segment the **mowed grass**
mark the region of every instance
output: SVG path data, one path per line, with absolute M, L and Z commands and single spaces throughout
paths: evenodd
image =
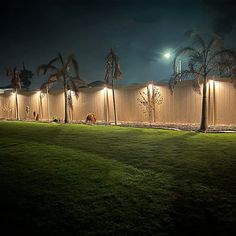
M 236 231 L 236 134 L 210 134 L 149 129 L 78 125 L 50 124 L 23 122 L 14 122 L 0 121 L 0 200 L 1 230 L 7 230 L 5 235 L 15 232 L 34 235 L 180 235 L 235 235 Z

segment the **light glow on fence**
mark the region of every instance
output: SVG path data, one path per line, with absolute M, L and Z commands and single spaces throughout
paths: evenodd
M 221 82 L 219 81 L 214 81 L 214 84 L 215 88 L 219 87 Z
M 213 86 L 214 82 L 214 80 L 210 80 L 207 82 L 211 85 L 209 86 Z
M 216 80 L 211 79 L 209 80 L 208 81 L 208 86 L 215 89 L 215 88 L 219 88 L 220 86 L 221 81 L 220 83 L 220 81 L 216 81 Z
M 153 82 L 151 82 L 153 81 L 149 82 L 148 86 L 148 90 L 150 94 L 152 94 L 153 88 Z
M 75 94 L 76 93 L 72 90 L 68 90 L 68 94 L 71 94 L 69 95 L 74 96 Z

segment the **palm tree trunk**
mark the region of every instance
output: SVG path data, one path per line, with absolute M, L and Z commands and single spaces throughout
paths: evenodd
M 17 93 L 18 95 L 17 91 L 17 87 L 15 93 L 15 97 L 16 111 L 16 119 L 19 120 L 19 113 L 18 102 L 18 98 Z
M 64 94 L 65 108 L 65 112 L 64 123 L 68 123 L 68 100 L 67 91 L 67 87 L 66 78 L 64 78 Z
M 115 98 L 114 85 L 114 80 L 112 77 L 112 88 L 113 102 L 114 113 L 115 125 L 117 125 L 117 121 L 116 106 Z
M 200 127 L 200 131 L 206 131 L 208 127 L 207 126 L 207 100 L 206 95 L 207 83 L 207 79 L 206 75 L 204 75 L 203 90 L 202 105 L 201 121 Z
M 64 97 L 65 105 L 64 103 L 65 112 L 64 119 L 64 123 L 68 123 L 68 101 L 67 88 L 67 84 L 66 71 L 63 75 L 64 89 Z M 63 67 L 64 67 L 64 62 L 61 54 L 59 52 L 59 58 Z
M 50 113 L 49 100 L 49 96 L 48 85 L 47 88 L 47 104 L 48 118 L 48 122 L 50 122 Z
M 40 101 L 39 108 L 39 113 L 41 117 L 42 120 L 44 115 L 43 112 L 43 106 L 42 95 L 40 91 L 39 96 L 39 103 Z
M 106 122 L 108 125 L 109 121 L 109 103 L 108 92 L 108 88 L 107 87 L 103 88 L 105 89 L 104 94 L 104 99 L 106 111 Z

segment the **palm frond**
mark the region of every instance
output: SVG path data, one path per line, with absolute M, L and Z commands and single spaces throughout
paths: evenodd
M 194 42 L 201 46 L 202 50 L 199 50 L 199 48 L 187 47 L 179 50 L 176 55 L 173 61 L 173 74 L 169 82 L 169 86 L 172 93 L 174 88 L 177 83 L 185 79 L 193 79 L 193 88 L 196 92 L 200 93 L 200 85 L 203 81 L 206 82 L 209 75 L 218 75 L 226 77 L 231 77 L 236 85 L 236 51 L 231 49 L 225 49 L 223 39 L 219 37 L 214 37 L 206 44 L 200 35 L 190 32 L 191 35 L 194 40 Z M 176 73 L 176 64 L 178 57 L 183 55 L 188 55 L 188 69 L 184 70 L 179 73 Z
M 195 31 L 191 31 L 189 34 L 190 37 L 192 38 L 193 44 L 198 45 L 196 46 L 200 45 L 202 49 L 202 51 L 205 51 L 206 50 L 206 46 L 204 41 L 200 34 L 196 33 Z
M 110 51 L 106 58 L 105 59 L 105 73 L 104 80 L 106 84 L 109 84 L 109 80 L 112 79 L 113 80 L 123 79 L 123 75 L 120 66 L 119 59 L 118 55 L 116 55 L 113 49 L 110 49 Z
M 207 46 L 207 52 L 211 51 L 213 49 L 222 50 L 224 47 L 224 42 L 222 38 L 218 36 L 214 37 L 209 41 L 209 42 Z
M 46 90 L 49 86 L 47 85 L 50 85 L 46 82 L 45 82 L 40 86 L 40 90 L 43 92 L 47 91 Z
M 201 79 L 202 79 L 199 75 L 195 75 L 194 77 L 193 84 L 193 90 L 199 94 L 201 94 L 201 85 L 200 87 Z
M 176 83 L 177 85 L 177 80 L 175 78 L 175 74 L 173 74 L 170 79 L 168 85 L 169 83 L 169 87 L 171 94 L 173 94 Z
M 195 40 L 195 43 L 201 45 L 203 51 L 204 50 L 206 49 L 205 43 L 203 39 L 199 34 L 195 34 L 194 36 Z
M 41 85 L 40 90 L 46 90 L 47 86 L 48 88 L 48 89 L 56 82 L 59 80 L 58 75 L 56 74 L 51 74 L 46 82 L 45 82 Z
M 220 61 L 230 62 L 230 61 L 235 63 L 236 61 L 236 52 L 234 50 L 230 49 L 223 49 L 221 50 L 215 51 L 209 58 L 207 62 L 207 66 L 210 66 L 208 65 L 212 64 L 212 66 L 216 66 L 219 62 Z
M 107 61 L 105 63 L 105 71 L 104 82 L 107 84 L 109 84 L 110 80 L 109 82 L 110 78 L 110 75 L 112 71 L 112 60 L 109 58 L 107 58 Z
M 57 62 L 59 61 L 59 57 L 57 57 L 53 58 L 53 59 L 49 61 L 47 65 L 52 65 Z
M 75 72 L 76 76 L 80 77 L 79 76 L 79 65 L 77 61 L 73 56 L 71 59 L 71 62 L 73 66 L 73 68 Z
M 59 51 L 58 55 L 59 61 L 60 61 L 62 66 L 64 66 L 64 61 L 61 53 Z
M 15 89 L 21 89 L 21 81 L 20 74 L 16 67 L 15 68 L 11 69 L 13 68 L 7 68 L 6 71 L 6 75 L 10 81 L 11 83 L 12 88 Z
M 13 70 L 9 68 L 6 68 L 5 70 L 7 78 L 8 77 L 12 76 L 13 72 Z
M 113 78 L 117 80 L 118 79 L 123 79 L 123 74 L 120 68 L 120 65 L 118 61 L 117 61 L 115 65 Z
M 190 54 L 189 55 L 189 56 L 194 53 L 199 53 L 196 51 L 197 50 L 191 47 L 185 47 L 181 49 L 176 53 L 176 54 L 173 60 L 173 71 L 176 72 L 176 68 L 177 64 L 176 63 L 179 57 L 182 56 Z
M 62 75 L 62 73 L 58 72 L 59 73 L 54 73 L 49 75 L 48 80 L 49 81 L 54 83 L 55 82 L 61 79 Z
M 54 66 L 49 64 L 44 64 L 40 65 L 37 69 L 36 74 L 39 76 L 46 75 L 46 72 L 47 74 L 50 70 L 50 72 L 54 72 L 58 70 L 57 67 Z
M 73 80 L 70 80 L 68 86 L 69 84 L 69 89 L 73 91 L 74 91 L 76 98 L 80 97 L 79 96 L 79 87 L 77 83 Z
M 71 54 L 67 59 L 67 60 L 64 66 L 64 70 L 67 71 L 71 70 L 71 67 L 73 67 L 74 72 L 77 77 L 79 77 L 79 65 L 73 54 Z
M 89 83 L 85 80 L 81 79 L 81 77 L 79 76 L 69 76 L 69 80 L 73 80 L 74 82 L 80 86 L 85 86 Z
M 187 70 L 183 70 L 183 71 L 179 73 L 175 73 L 172 75 L 170 80 L 169 81 L 169 87 L 171 91 L 172 94 L 174 90 L 174 88 L 178 82 L 184 81 L 185 80 L 189 80 L 199 78 L 203 77 L 202 76 L 201 71 L 197 70 L 193 70 L 195 69 L 191 67 Z
M 73 111 L 73 102 L 72 91 L 70 87 L 68 93 L 67 91 L 67 95 L 68 101 L 67 99 L 68 103 L 68 104 L 71 110 Z M 76 96 L 76 93 L 75 94 Z

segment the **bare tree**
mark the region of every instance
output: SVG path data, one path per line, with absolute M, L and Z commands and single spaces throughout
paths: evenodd
M 207 120 L 207 99 L 206 95 L 207 89 L 207 84 L 209 77 L 214 75 L 219 76 L 230 76 L 232 80 L 236 81 L 236 71 L 235 69 L 236 55 L 234 50 L 225 48 L 223 39 L 215 35 L 207 44 L 199 34 L 193 32 L 189 32 L 189 36 L 190 36 L 193 42 L 193 47 L 185 47 L 179 50 L 176 54 L 173 61 L 173 67 L 174 73 L 169 83 L 171 91 L 173 92 L 174 86 L 179 82 L 185 79 L 193 79 L 193 86 L 196 91 L 202 94 L 202 109 L 201 116 L 200 131 L 206 131 L 208 127 Z M 188 68 L 185 68 L 181 71 L 176 71 L 178 60 L 182 57 L 186 57 L 188 64 Z M 203 84 L 201 93 L 201 84 Z
M 163 98 L 158 88 L 154 86 L 152 86 L 151 92 L 149 88 L 147 88 L 147 92 L 143 91 L 139 91 L 139 95 L 140 95 L 137 99 L 139 103 L 143 108 L 144 106 L 144 114 L 147 114 L 149 118 L 149 123 L 153 122 L 152 121 L 156 122 L 155 111 L 156 104 L 157 105 L 161 105 L 163 102 Z
M 19 71 L 18 71 L 15 66 L 15 68 L 11 69 L 13 68 L 7 68 L 6 71 L 6 75 L 9 79 L 11 83 L 11 85 L 13 89 L 15 92 L 15 96 L 16 112 L 16 119 L 19 120 L 19 113 L 18 96 L 18 89 L 21 89 L 21 82 L 20 75 Z
M 68 123 L 69 119 L 68 118 L 68 90 L 73 90 L 77 98 L 79 94 L 79 87 L 83 84 L 84 86 L 85 82 L 79 75 L 79 68 L 78 63 L 75 58 L 74 55 L 70 55 L 68 58 L 64 59 L 60 53 L 59 53 L 57 57 L 53 59 L 47 64 L 40 65 L 37 70 L 37 73 L 40 77 L 40 75 L 44 75 L 49 74 L 48 80 L 41 87 L 41 89 L 46 89 L 48 92 L 48 86 L 52 85 L 57 82 L 61 81 L 63 82 L 64 96 L 64 102 L 65 112 L 64 123 Z
M 123 79 L 123 75 L 120 68 L 119 59 L 118 54 L 117 56 L 112 48 L 111 47 L 110 51 L 105 60 L 105 75 L 104 80 L 107 85 L 111 82 L 110 81 L 111 79 L 112 86 L 113 104 L 114 111 L 115 125 L 117 125 L 117 120 L 116 105 L 114 87 L 114 81 L 119 79 Z

